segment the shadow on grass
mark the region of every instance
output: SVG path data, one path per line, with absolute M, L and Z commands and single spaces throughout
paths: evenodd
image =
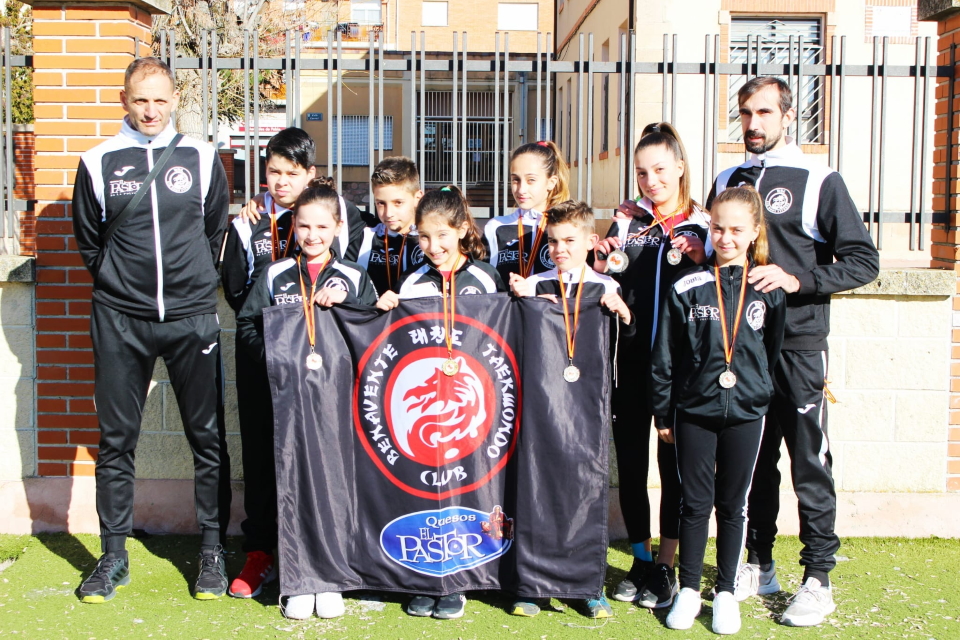
M 96 565 L 99 556 L 94 556 L 76 536 L 66 533 L 37 533 L 34 537 L 52 553 L 67 561 L 71 566 L 85 577 Z

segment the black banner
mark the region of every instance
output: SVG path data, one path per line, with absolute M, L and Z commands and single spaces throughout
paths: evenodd
M 323 358 L 322 368 L 312 371 L 305 364 L 309 349 L 302 307 L 284 306 L 264 310 L 265 338 L 275 420 L 281 591 L 286 595 L 365 589 L 441 595 L 457 591 L 500 589 L 526 596 L 593 598 L 601 591 L 606 563 L 610 368 L 609 321 L 595 300 L 583 300 L 576 346 L 580 379 L 570 384 L 561 376 L 567 360 L 561 305 L 541 298 L 518 300 L 503 294 L 459 297 L 452 339 L 457 372 L 448 376 L 440 370 L 448 355 L 440 297 L 409 300 L 387 314 L 364 308 L 316 309 L 316 350 Z

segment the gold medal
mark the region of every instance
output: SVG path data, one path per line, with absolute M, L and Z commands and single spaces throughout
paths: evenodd
M 607 255 L 607 268 L 610 273 L 621 273 L 625 271 L 629 264 L 629 259 L 626 253 L 618 249 Z
M 580 376 L 579 369 L 573 364 L 576 334 L 578 327 L 580 306 L 586 267 L 585 265 L 581 270 L 579 283 L 575 301 L 574 317 L 571 323 L 565 286 L 563 281 L 564 273 L 558 273 L 558 277 L 563 308 L 564 324 L 568 355 L 568 365 L 563 372 L 563 377 L 568 383 L 576 382 Z
M 306 367 L 311 370 L 319 370 L 322 366 L 322 357 L 318 354 L 312 351 L 306 358 Z
M 452 358 L 448 358 L 448 359 L 444 361 L 441 367 L 442 372 L 446 375 L 451 377 L 457 374 L 459 371 L 460 366 L 457 360 Z
M 579 368 L 571 364 L 566 367 L 563 371 L 563 377 L 566 382 L 571 383 L 575 382 L 579 379 L 580 375 Z
M 681 262 L 683 254 L 679 249 L 675 248 L 671 248 L 667 253 L 667 260 L 670 265 L 677 265 Z
M 720 270 L 715 262 L 714 266 L 716 289 L 726 365 L 726 369 L 719 377 L 719 383 L 722 388 L 729 389 L 737 383 L 737 377 L 731 369 L 731 364 L 735 343 L 738 333 L 744 305 L 747 279 L 747 269 L 748 263 L 745 258 L 741 276 L 741 289 L 739 297 L 738 306 L 735 311 L 735 319 L 732 331 L 732 336 L 728 337 L 727 323 L 723 298 Z

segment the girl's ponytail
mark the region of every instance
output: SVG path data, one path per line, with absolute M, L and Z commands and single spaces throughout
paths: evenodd
M 569 187 L 570 181 L 570 169 L 563 157 L 561 150 L 554 142 L 549 140 L 523 144 L 514 150 L 511 156 L 511 162 L 518 157 L 525 154 L 532 154 L 540 158 L 543 164 L 544 171 L 548 177 L 557 177 L 557 184 L 548 194 L 546 210 L 570 199 Z

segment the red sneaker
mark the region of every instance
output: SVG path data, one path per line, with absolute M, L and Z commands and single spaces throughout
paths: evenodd
M 260 551 L 255 551 L 247 554 L 247 559 L 241 573 L 234 579 L 229 588 L 229 595 L 238 598 L 251 598 L 259 595 L 264 584 L 275 580 L 277 576 L 277 570 L 274 556 Z

